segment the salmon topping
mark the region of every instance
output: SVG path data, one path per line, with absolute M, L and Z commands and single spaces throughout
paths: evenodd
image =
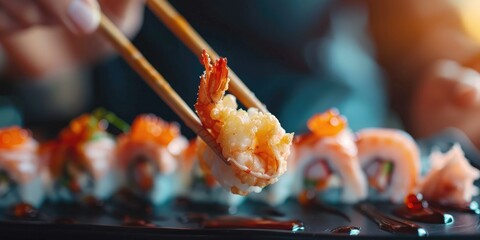
M 309 130 L 319 137 L 323 137 L 334 136 L 336 135 L 346 128 L 347 128 L 347 120 L 342 116 L 339 113 L 336 109 L 331 109 L 322 114 L 317 114 L 310 118 L 307 123 Z
M 13 126 L 15 127 L 11 127 L 0 129 L 0 149 L 5 149 L 10 150 L 15 149 L 21 146 L 27 142 L 30 137 L 30 135 L 28 131 L 17 126 Z

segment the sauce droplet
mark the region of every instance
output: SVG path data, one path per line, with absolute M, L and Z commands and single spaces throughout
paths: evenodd
M 360 227 L 352 226 L 343 226 L 335 228 L 330 231 L 332 233 L 339 234 L 354 235 L 358 235 L 360 232 Z
M 477 201 L 471 201 L 470 203 L 460 204 L 445 204 L 437 202 L 432 202 L 430 203 L 433 207 L 444 210 L 454 211 L 466 213 L 475 214 L 480 215 L 480 207 Z
M 425 201 L 423 201 L 423 195 L 420 193 L 416 194 L 410 194 L 406 196 L 404 202 L 406 207 L 411 210 L 416 211 L 421 210 L 427 207 L 428 207 L 428 203 Z

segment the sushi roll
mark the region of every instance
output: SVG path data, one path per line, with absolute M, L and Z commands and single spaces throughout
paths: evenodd
M 307 126 L 311 132 L 301 136 L 296 139 L 295 146 L 297 154 L 297 173 L 296 182 L 294 188 L 300 191 L 296 193 L 300 202 L 307 202 L 315 199 L 323 202 L 336 203 L 355 203 L 365 199 L 367 195 L 367 183 L 365 175 L 361 168 L 357 155 L 357 148 L 354 141 L 354 137 L 352 133 L 348 128 L 347 120 L 342 116 L 334 108 L 324 113 L 315 115 L 308 121 Z
M 414 193 L 420 179 L 420 160 L 418 147 L 412 137 L 403 131 L 392 129 L 371 128 L 373 129 L 365 129 L 358 132 L 356 142 L 358 149 L 358 155 L 361 165 L 367 176 L 369 185 L 369 198 L 373 200 L 390 200 L 395 203 L 401 203 L 408 194 Z
M 277 182 L 264 188 L 261 192 L 257 193 L 253 192 L 247 196 L 248 198 L 258 202 L 262 202 L 272 207 L 280 205 L 284 203 L 292 194 L 292 189 L 296 175 L 296 149 L 292 146 L 291 152 L 289 157 L 287 160 L 287 165 L 288 171 L 281 176 Z
M 179 156 L 188 144 L 188 140 L 180 134 L 180 130 L 178 125 L 174 123 L 168 123 L 161 119 L 153 115 L 140 115 L 135 119 L 129 132 L 123 135 L 118 138 L 117 154 L 120 165 L 120 175 L 124 182 L 122 185 L 126 187 L 137 196 L 145 199 L 155 204 L 160 204 L 173 197 L 179 186 L 175 180 Z
M 212 175 L 206 163 L 209 159 L 213 159 L 216 161 L 221 161 L 200 138 L 195 141 L 191 141 L 189 148 L 185 152 L 182 162 L 182 172 L 185 192 L 181 194 L 196 202 L 203 203 L 211 203 L 220 204 L 229 207 L 238 207 L 245 199 L 245 197 L 232 193 L 220 185 Z
M 423 194 L 425 200 L 438 203 L 445 205 L 468 205 L 471 201 L 473 196 L 478 195 L 478 188 L 474 185 L 474 181 L 480 177 L 480 171 L 472 166 L 470 164 L 466 158 L 462 149 L 459 144 L 455 144 L 448 152 L 442 153 L 438 151 L 434 151 L 430 156 L 431 168 L 429 172 L 423 180 L 419 191 Z
M 38 149 L 38 143 L 33 139 L 28 131 L 19 127 L 0 128 L 0 207 L 6 207 L 20 202 L 27 203 L 36 207 L 40 206 L 44 199 L 46 186 L 46 175 L 37 153 Z
M 107 123 L 89 114 L 85 114 L 75 119 L 64 129 L 61 132 L 58 139 L 50 146 L 48 161 L 51 183 L 51 187 L 49 195 L 52 201 L 79 202 L 84 201 L 86 197 L 93 197 L 99 200 L 104 200 L 111 196 L 117 187 L 117 178 L 113 170 L 115 165 L 115 148 L 116 144 L 111 135 L 106 132 Z

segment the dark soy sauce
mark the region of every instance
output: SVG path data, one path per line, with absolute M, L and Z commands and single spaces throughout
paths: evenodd
M 360 227 L 352 226 L 343 226 L 335 228 L 329 231 L 332 233 L 337 234 L 342 234 L 354 236 L 352 235 L 358 235 L 360 232 Z
M 436 224 L 450 224 L 454 222 L 453 216 L 436 209 L 430 208 L 428 202 L 424 201 L 422 194 L 418 193 L 419 194 L 409 194 L 405 199 L 405 204 L 399 207 L 394 210 L 394 214 L 399 217 L 410 220 L 421 222 Z
M 410 220 L 415 221 L 436 224 L 450 224 L 454 222 L 454 219 L 452 215 L 443 212 L 435 209 L 430 208 L 426 208 L 418 210 L 413 210 L 408 208 L 404 206 L 402 206 L 394 210 L 394 214 L 399 217 Z
M 295 232 L 304 230 L 304 226 L 302 222 L 298 220 L 280 221 L 268 219 L 260 218 L 241 217 L 231 216 L 224 216 L 204 221 L 204 228 L 212 228 L 245 229 L 263 229 L 282 230 Z
M 409 234 L 419 236 L 427 236 L 428 234 L 426 230 L 420 226 L 414 223 L 406 221 L 394 219 L 382 213 L 375 208 L 374 205 L 367 203 L 361 203 L 356 205 L 356 209 L 376 223 L 382 230 L 394 233 Z
M 480 207 L 477 201 L 471 201 L 470 203 L 460 204 L 446 204 L 435 202 L 431 202 L 430 205 L 434 207 L 442 210 L 451 211 L 461 212 L 465 213 L 476 214 L 480 215 Z
M 29 204 L 25 203 L 17 203 L 10 208 L 10 215 L 15 218 L 31 220 L 35 220 L 39 218 L 39 212 L 36 208 Z

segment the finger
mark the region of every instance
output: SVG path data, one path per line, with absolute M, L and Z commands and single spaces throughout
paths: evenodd
M 474 106 L 480 101 L 480 74 L 472 69 L 463 67 L 457 62 L 449 60 L 441 60 L 436 63 L 432 72 L 431 80 L 435 81 L 439 84 L 447 84 L 448 89 L 451 89 L 450 96 L 445 96 L 454 104 L 459 107 L 466 108 Z
M 0 0 L 0 5 L 4 10 L 17 24 L 23 28 L 27 28 L 31 26 L 44 23 L 41 11 L 38 7 L 33 1 L 29 0 L 17 0 L 13 1 L 9 0 Z
M 139 11 L 143 9 L 144 4 L 145 0 L 100 0 L 100 4 L 103 10 L 108 13 L 110 18 L 114 20 L 119 20 L 123 19 L 128 16 L 130 12 L 135 11 Z
M 134 35 L 139 29 L 143 20 L 143 16 L 144 6 L 145 0 L 99 0 L 103 12 L 128 36 Z
M 85 34 L 89 34 L 94 32 L 98 28 L 100 21 L 100 9 L 98 4 L 96 0 L 40 0 L 40 2 L 43 7 L 48 13 L 52 15 L 55 20 L 62 24 L 68 29 L 75 33 Z
M 433 78 L 440 78 L 446 80 L 451 80 L 456 79 L 459 74 L 461 70 L 461 66 L 456 62 L 451 60 L 440 60 L 434 64 L 434 67 L 432 72 L 433 74 Z

